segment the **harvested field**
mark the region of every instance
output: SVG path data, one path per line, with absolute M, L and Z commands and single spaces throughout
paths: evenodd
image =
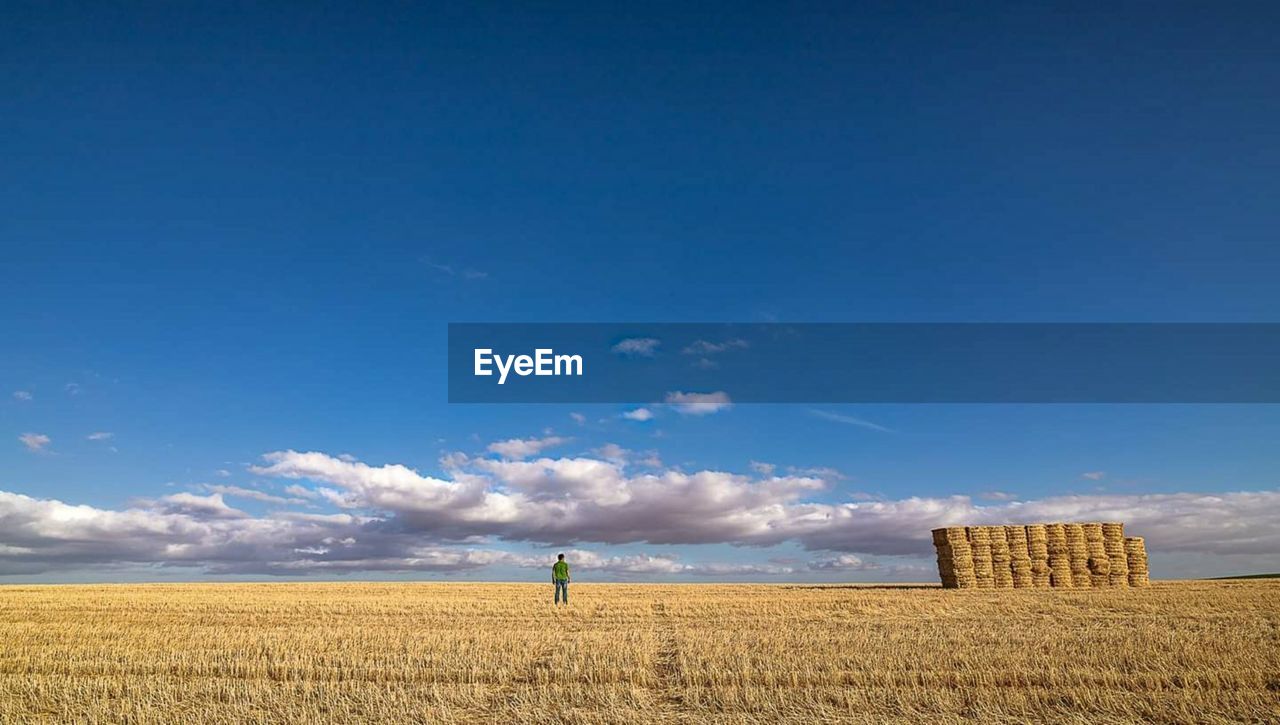
M 359 720 L 425 722 L 879 722 L 890 721 L 1219 722 L 1280 720 L 1280 581 L 1155 582 L 1149 588 L 946 590 L 936 587 L 833 587 L 746 585 L 574 585 L 571 608 L 553 609 L 549 584 L 229 584 L 0 587 L 0 722 L 351 722 Z

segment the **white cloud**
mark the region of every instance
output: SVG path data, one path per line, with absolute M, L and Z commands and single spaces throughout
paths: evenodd
M 812 477 L 828 481 L 835 481 L 844 480 L 849 477 L 837 469 L 830 467 L 806 467 L 788 466 L 787 470 L 790 475 Z
M 48 446 L 51 442 L 51 438 L 45 434 L 27 433 L 18 436 L 18 440 L 31 452 L 39 453 L 46 451 Z
M 232 485 L 212 484 L 205 484 L 201 487 L 207 491 L 221 495 L 244 498 L 263 502 L 281 505 L 299 505 L 307 503 L 306 497 L 285 497 L 279 496 L 255 489 Z
M 841 414 L 823 410 L 815 409 L 811 409 L 809 414 L 822 419 L 865 428 L 882 432 L 890 433 L 895 432 L 891 429 L 861 418 L 845 414 Z
M 248 517 L 246 513 L 228 506 L 224 501 L 221 493 L 215 493 L 205 496 L 183 492 L 162 497 L 154 503 L 155 508 L 169 514 L 181 514 L 195 519 L 214 518 L 241 518 Z
M 679 391 L 674 391 L 666 394 L 664 402 L 683 415 L 692 415 L 699 416 L 712 414 L 731 407 L 731 401 L 728 395 L 722 391 L 707 393 L 695 393 Z
M 618 462 L 596 457 L 519 459 L 461 458 L 445 478 L 432 477 L 398 464 L 372 465 L 315 452 L 281 451 L 267 454 L 253 472 L 268 478 L 311 482 L 318 491 L 295 482 L 283 491 L 296 500 L 321 498 L 339 506 L 343 513 L 280 511 L 255 516 L 227 505 L 223 496 L 240 496 L 277 504 L 274 495 L 240 487 L 207 485 L 208 495 L 178 493 L 122 510 L 107 510 L 0 492 L 0 574 L 97 564 L 139 563 L 197 566 L 208 572 L 293 574 L 370 571 L 461 571 L 547 559 L 459 545 L 494 540 L 568 546 L 582 543 L 659 546 L 713 544 L 761 547 L 784 543 L 827 554 L 807 563 L 687 563 L 665 554 L 596 555 L 579 566 L 622 574 L 755 575 L 871 569 L 870 555 L 899 555 L 924 559 L 932 553 L 929 530 L 938 526 L 1049 521 L 1124 520 L 1129 534 L 1144 536 L 1155 559 L 1177 553 L 1182 558 L 1226 557 L 1233 570 L 1280 568 L 1280 490 L 1130 495 L 1074 495 L 980 504 L 966 495 L 863 501 L 829 499 L 822 478 L 777 475 L 758 466 L 759 478 L 716 470 L 628 469 Z
M 82 390 L 81 386 L 77 383 L 73 382 L 69 382 L 64 386 L 64 390 L 68 395 L 73 396 L 79 395 Z
M 114 511 L 0 492 L 0 574 L 31 574 L 54 569 L 130 564 L 198 567 L 211 574 L 262 574 L 291 575 L 385 571 L 460 572 L 502 565 L 529 568 L 548 568 L 555 556 L 434 544 L 388 526 L 386 521 L 335 514 L 278 513 L 272 518 L 252 518 L 225 505 L 219 496 L 173 495 L 143 508 Z M 683 563 L 672 555 L 636 554 L 609 556 L 572 548 L 565 552 L 574 571 L 643 576 L 687 575 L 780 574 L 791 570 L 785 566 L 729 563 Z
M 710 355 L 737 349 L 745 349 L 749 347 L 747 341 L 740 339 L 733 339 L 727 340 L 717 343 L 710 342 L 700 339 L 682 349 L 682 353 L 688 355 Z
M 16 390 L 12 395 L 15 400 L 22 401 L 29 401 L 33 400 L 33 396 L 31 392 L 24 390 Z
M 838 556 L 813 560 L 807 564 L 807 568 L 814 571 L 862 571 L 879 568 L 877 564 L 865 561 L 860 557 L 850 554 L 843 554 Z
M 1095 481 L 1102 480 L 1107 474 L 1103 471 L 1094 471 L 1090 472 L 1086 472 L 1081 475 L 1082 478 Z
M 570 412 L 569 415 L 572 420 L 578 425 L 584 425 L 586 421 L 586 417 L 584 414 L 577 412 Z
M 929 550 L 928 534 L 931 528 L 956 525 L 1027 523 L 1050 521 L 1125 521 L 1130 534 L 1147 537 L 1149 550 L 1208 552 L 1218 554 L 1274 554 L 1280 551 L 1280 490 L 1215 494 L 1183 493 L 1132 495 L 1070 495 L 978 506 L 967 496 L 907 499 L 839 504 L 819 507 L 824 518 L 803 523 L 794 520 L 793 535 L 808 548 L 865 553 L 926 555 Z
M 520 461 L 477 459 L 451 482 L 425 477 L 403 467 L 347 464 L 317 453 L 271 453 L 272 465 L 257 471 L 265 475 L 312 479 L 341 486 L 363 507 L 386 507 L 460 535 L 498 535 L 508 539 L 552 543 L 583 542 L 672 544 L 722 543 L 764 545 L 791 540 L 811 549 L 870 554 L 929 554 L 929 529 L 946 525 L 1073 520 L 1123 520 L 1158 546 L 1225 553 L 1264 553 L 1280 551 L 1280 491 L 1240 492 L 1207 496 L 1193 493 L 1116 496 L 1067 496 L 979 505 L 966 496 L 829 503 L 807 502 L 804 498 L 827 487 L 822 478 L 775 477 L 757 481 L 727 472 L 670 470 L 627 476 L 616 463 L 593 458 L 567 458 Z
M 284 488 L 284 492 L 290 496 L 306 499 L 313 499 L 320 498 L 318 494 L 310 489 L 296 484 L 290 484 Z
M 645 337 L 647 338 L 631 338 L 623 339 L 611 347 L 612 351 L 618 354 L 633 357 L 652 357 L 656 354 L 656 350 L 660 343 L 659 339 Z
M 232 475 L 230 471 L 226 469 L 217 469 L 214 474 L 223 478 L 227 478 Z
M 776 466 L 773 464 L 751 460 L 749 464 L 752 470 L 762 475 L 768 476 L 772 476 L 776 470 Z
M 488 445 L 487 450 L 507 459 L 523 459 L 537 454 L 546 449 L 566 443 L 569 439 L 557 436 L 547 436 L 542 438 L 512 439 L 492 443 Z
M 642 422 L 651 420 L 654 416 L 653 412 L 647 408 L 642 407 L 620 414 L 624 419 Z
M 451 473 L 452 480 L 436 479 L 396 464 L 379 467 L 343 462 L 323 454 L 286 451 L 266 455 L 269 465 L 253 468 L 256 474 L 272 477 L 306 479 L 335 487 L 330 498 L 349 508 L 394 510 L 402 526 L 411 522 L 442 537 L 499 536 L 507 539 L 556 544 L 584 541 L 614 543 L 647 541 L 656 544 L 736 542 L 755 543 L 779 538 L 779 526 L 787 517 L 786 505 L 825 487 L 823 480 L 805 477 L 774 477 L 760 481 L 727 472 L 662 470 L 627 476 L 619 464 L 596 457 L 522 460 L 469 459 L 467 468 Z
M 995 490 L 980 493 L 979 497 L 987 500 L 1004 501 L 1010 501 L 1016 498 L 1014 494 L 1007 492 Z
M 630 454 L 628 450 L 615 443 L 607 443 L 594 451 L 595 454 L 606 460 L 619 465 L 625 464 Z
M 94 432 L 85 437 L 86 439 L 92 441 L 100 441 L 109 440 L 114 437 L 112 432 Z

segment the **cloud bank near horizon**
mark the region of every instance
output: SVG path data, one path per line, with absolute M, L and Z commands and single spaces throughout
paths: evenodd
M 0 491 L 0 576 L 111 566 L 191 567 L 208 574 L 303 574 L 377 572 L 464 572 L 496 567 L 543 567 L 548 558 L 535 547 L 728 545 L 761 548 L 762 562 L 687 562 L 669 553 L 612 555 L 587 548 L 572 552 L 578 569 L 633 576 L 787 576 L 810 572 L 900 571 L 914 566 L 923 580 L 933 576 L 922 562 L 932 555 L 929 529 L 945 525 L 1073 520 L 1120 520 L 1148 540 L 1149 551 L 1247 558 L 1276 567 L 1280 561 L 1280 490 L 1128 495 L 1070 495 L 979 504 L 966 495 L 826 503 L 831 477 L 815 474 L 775 475 L 775 467 L 755 465 L 753 476 L 721 471 L 629 466 L 626 455 L 532 458 L 542 447 L 503 448 L 496 457 L 471 457 L 457 452 L 442 459 L 443 477 L 428 476 L 400 464 L 371 465 L 350 457 L 290 450 L 267 453 L 251 472 L 284 484 L 287 498 L 251 487 L 202 485 L 199 490 L 139 501 L 119 511 Z M 811 560 L 768 560 L 768 548 L 786 543 L 814 553 Z M 256 516 L 226 502 L 228 497 L 277 507 Z M 867 557 L 904 557 L 896 564 Z

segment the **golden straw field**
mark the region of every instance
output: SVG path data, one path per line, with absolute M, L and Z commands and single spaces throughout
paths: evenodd
M 1146 589 L 977 591 L 918 587 L 815 587 L 795 585 L 572 585 L 572 607 L 553 609 L 550 584 L 323 583 L 0 586 L 0 722 L 479 722 L 1028 722 L 1280 722 L 1280 581 L 1156 582 Z

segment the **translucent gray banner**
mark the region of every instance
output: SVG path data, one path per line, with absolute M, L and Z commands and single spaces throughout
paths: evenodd
M 449 325 L 449 401 L 455 403 L 656 403 L 717 405 L 735 403 L 1280 403 L 1280 324 L 912 324 L 538 323 L 455 323 Z

